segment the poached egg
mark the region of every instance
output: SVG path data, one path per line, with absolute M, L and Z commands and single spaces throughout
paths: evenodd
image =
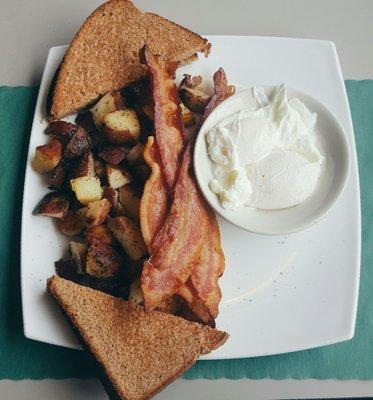
M 233 210 L 242 205 L 258 209 L 269 210 L 283 209 L 295 206 L 305 201 L 315 190 L 322 171 L 324 157 L 316 145 L 315 125 L 317 116 L 313 113 L 297 98 L 288 99 L 285 84 L 276 88 L 272 101 L 268 100 L 262 88 L 258 87 L 251 88 L 256 107 L 244 108 L 237 113 L 224 118 L 217 123 L 206 135 L 208 153 L 211 161 L 213 178 L 209 183 L 210 189 L 218 196 L 220 204 L 225 208 Z

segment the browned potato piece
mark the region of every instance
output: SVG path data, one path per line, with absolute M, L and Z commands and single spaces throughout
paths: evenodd
M 46 173 L 52 171 L 59 163 L 61 159 L 62 155 L 62 146 L 59 140 L 53 138 L 49 143 L 41 146 L 36 147 L 35 155 L 33 165 L 36 171 L 40 173 Z
M 76 158 L 84 154 L 89 151 L 92 146 L 91 140 L 84 128 L 78 126 L 78 128 L 66 145 L 63 154 L 64 158 L 69 159 Z
M 123 205 L 126 215 L 136 221 L 139 221 L 139 210 L 141 197 L 134 189 L 128 186 L 122 186 L 119 190 L 119 202 Z
M 139 225 L 128 218 L 122 216 L 113 218 L 108 222 L 108 226 L 118 241 L 119 241 L 130 258 L 134 260 L 138 260 L 144 256 L 147 252 L 146 248 L 141 232 Z
M 116 166 L 107 164 L 106 167 L 107 180 L 109 184 L 110 188 L 117 189 L 124 185 L 129 184 L 132 180 L 132 178 L 130 174 L 125 170 Z
M 120 257 L 112 247 L 103 241 L 97 239 L 93 239 L 90 244 L 87 254 L 86 261 L 86 273 L 92 276 L 99 278 L 111 278 L 117 275 L 120 269 L 122 262 Z
M 144 150 L 144 145 L 141 143 L 139 143 L 130 149 L 126 157 L 128 164 L 132 165 L 136 165 L 143 164 L 144 162 L 143 154 Z
M 85 208 L 81 210 L 73 211 L 68 211 L 64 217 L 58 221 L 58 226 L 62 233 L 68 236 L 74 236 L 79 234 L 86 226 Z
M 105 94 L 90 110 L 92 114 L 93 120 L 96 126 L 99 128 L 101 127 L 104 117 L 108 114 L 121 109 L 125 106 L 125 102 L 123 97 L 119 91 L 113 91 Z
M 139 121 L 137 115 L 135 111 L 131 109 L 121 109 L 105 115 L 102 122 L 103 124 L 103 131 L 105 135 L 107 141 L 113 144 L 132 144 L 136 143 L 139 139 L 140 133 L 140 126 Z
M 104 222 L 109 214 L 111 207 L 110 201 L 104 198 L 103 199 L 88 203 L 86 213 L 87 223 L 88 227 L 100 225 Z
M 95 169 L 95 161 L 91 152 L 87 152 L 82 158 L 75 170 L 72 177 L 76 178 L 86 176 L 92 177 L 96 176 Z
M 73 241 L 69 243 L 69 250 L 72 257 L 75 262 L 76 266 L 76 270 L 77 274 L 85 274 L 85 263 L 87 251 L 87 245 L 83 243 Z
M 62 159 L 61 162 L 52 170 L 49 184 L 48 188 L 51 190 L 55 190 L 57 191 L 61 189 L 65 183 L 68 168 L 68 164 L 66 164 Z
M 117 190 L 110 187 L 104 187 L 103 190 L 103 197 L 108 200 L 109 200 L 112 205 L 112 210 L 115 210 L 118 204 L 118 201 L 119 195 Z
M 192 76 L 184 73 L 184 77 L 180 84 L 179 89 L 179 95 L 182 102 L 190 111 L 197 113 L 203 113 L 204 110 L 210 98 L 201 88 L 202 78 L 201 76 Z
M 98 239 L 105 242 L 105 243 L 110 245 L 114 243 L 115 243 L 115 239 L 112 234 L 108 227 L 106 225 L 102 224 L 102 225 L 93 226 L 88 228 L 85 233 L 86 240 L 90 243 L 94 239 Z
M 90 177 L 86 176 L 84 177 L 76 178 L 70 180 L 71 187 L 75 194 L 78 200 L 81 204 L 86 205 L 91 202 L 98 200 L 101 200 L 102 196 L 102 190 L 99 178 L 95 177 Z
M 116 165 L 123 161 L 126 156 L 127 152 L 126 148 L 122 146 L 109 146 L 104 148 L 100 151 L 99 156 L 106 162 L 110 164 Z
M 194 116 L 191 111 L 187 108 L 185 107 L 183 103 L 181 103 L 181 112 L 182 120 L 184 127 L 189 127 L 195 125 L 196 122 Z
M 56 218 L 63 218 L 66 214 L 68 210 L 70 203 L 67 197 L 60 195 L 56 193 L 48 193 L 37 205 L 33 211 L 33 215 L 38 215 L 51 217 Z
M 65 144 L 67 140 L 71 138 L 78 128 L 78 126 L 72 123 L 71 123 L 64 121 L 56 121 L 49 124 L 45 131 L 45 134 L 55 136 L 59 138 Z

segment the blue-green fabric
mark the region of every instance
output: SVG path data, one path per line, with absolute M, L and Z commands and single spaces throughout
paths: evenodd
M 35 342 L 23 337 L 19 277 L 20 230 L 23 180 L 28 141 L 38 88 L 20 88 L 0 87 L 0 277 L 0 379 L 80 378 L 96 376 L 96 372 L 83 352 Z M 345 81 L 354 125 L 359 164 L 362 206 L 362 259 L 359 303 L 355 336 L 351 341 L 310 350 L 280 355 L 245 359 L 214 361 L 200 361 L 183 376 L 190 379 L 201 378 L 214 379 L 223 377 L 234 379 L 246 377 L 256 379 L 266 378 L 281 379 L 287 378 L 304 379 L 308 378 L 323 379 L 373 379 L 373 81 Z

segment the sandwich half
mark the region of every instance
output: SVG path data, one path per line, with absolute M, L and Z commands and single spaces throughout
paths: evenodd
M 200 36 L 172 22 L 155 14 L 142 12 L 136 8 L 130 0 L 112 0 L 105 3 L 98 8 L 89 16 L 76 35 L 70 45 L 51 85 L 47 107 L 50 119 L 59 119 L 87 106 L 109 91 L 120 89 L 145 76 L 148 68 L 140 63 L 139 52 L 146 42 L 153 54 L 161 54 L 167 61 L 188 62 L 196 58 L 199 51 L 207 56 L 210 49 L 210 43 Z
M 99 365 L 104 385 L 111 399 L 130 400 L 144 400 L 152 397 L 193 365 L 199 356 L 210 352 L 225 343 L 228 337 L 227 333 L 168 314 L 157 311 L 146 313 L 142 307 L 104 293 L 77 284 L 53 275 L 47 282 L 47 290 L 56 299 L 64 314 L 72 325 L 85 348 L 89 351 Z

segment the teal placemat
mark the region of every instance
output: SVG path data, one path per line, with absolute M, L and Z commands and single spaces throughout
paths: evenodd
M 29 134 L 38 88 L 16 87 L 18 88 L 0 87 L 0 286 L 0 379 L 81 378 L 95 376 L 95 372 L 85 354 L 81 351 L 71 350 L 32 341 L 23 337 L 19 278 L 19 253 L 23 179 Z M 288 378 L 303 379 L 307 378 L 324 379 L 373 379 L 373 122 L 373 81 L 347 81 L 346 85 L 353 119 L 359 161 L 362 204 L 363 238 L 360 295 L 355 337 L 351 341 L 321 348 L 276 356 L 262 357 L 247 359 L 216 361 L 200 361 L 184 375 L 187 379 L 204 378 L 212 379 L 224 377 L 234 379 L 246 377 L 256 379 L 266 378 L 281 379 Z

